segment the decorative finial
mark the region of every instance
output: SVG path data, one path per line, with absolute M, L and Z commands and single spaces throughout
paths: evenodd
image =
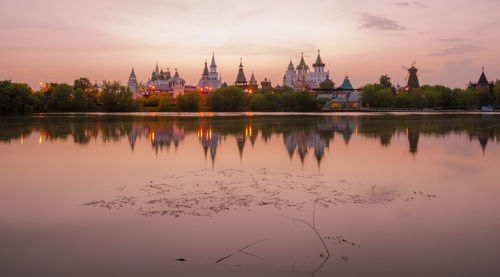
M 482 72 L 484 73 L 484 65 L 482 68 Z

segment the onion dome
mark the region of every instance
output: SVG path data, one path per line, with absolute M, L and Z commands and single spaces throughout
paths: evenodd
M 172 79 L 172 83 L 175 85 L 183 85 L 185 84 L 185 80 L 181 78 L 180 77 L 179 73 L 178 73 L 177 69 L 175 69 L 175 73 L 173 78 Z
M 292 70 L 293 71 L 294 70 L 294 66 L 291 59 L 290 58 L 290 62 L 288 66 L 288 70 Z
M 207 76 L 209 75 L 209 71 L 207 66 L 207 62 L 205 59 L 205 66 L 203 71 L 202 76 Z

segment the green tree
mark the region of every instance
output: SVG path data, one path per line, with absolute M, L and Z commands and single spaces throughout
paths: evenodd
M 162 96 L 159 101 L 158 106 L 160 111 L 163 112 L 168 112 L 172 111 L 172 103 L 170 96 Z
M 50 110 L 59 111 L 68 111 L 71 109 L 72 105 L 72 87 L 66 84 L 60 84 L 55 87 L 49 100 L 48 101 L 48 106 Z
M 266 96 L 263 94 L 257 94 L 253 96 L 252 97 L 250 101 L 250 109 L 253 111 L 268 111 L 267 109 Z
M 382 75 L 379 79 L 379 83 L 383 86 L 387 88 L 392 88 L 393 86 L 391 82 L 391 78 L 387 75 Z
M 46 99 L 44 93 L 40 91 L 37 92 L 33 94 L 34 106 L 35 111 L 40 112 L 46 112 L 48 109 L 48 107 Z
M 120 82 L 116 81 L 111 82 L 109 81 L 103 81 L 102 90 L 101 100 L 103 104 L 103 109 L 108 112 L 126 112 L 137 111 L 138 107 L 132 96 L 132 92 L 125 86 L 121 86 Z
M 500 81 L 498 80 L 497 80 L 495 85 L 494 88 L 494 96 L 496 105 L 500 105 Z
M 494 104 L 494 94 L 488 89 L 484 89 L 477 92 L 477 102 L 478 102 L 480 106 L 488 106 Z
M 11 81 L 5 81 L 0 84 L 0 112 L 24 112 L 28 111 L 30 107 L 34 104 L 33 96 L 30 87 L 24 84 L 9 83 Z
M 330 79 L 326 79 L 326 80 L 320 83 L 320 88 L 323 89 L 334 89 L 334 84 Z
M 96 87 L 91 83 L 89 79 L 85 77 L 81 77 L 81 78 L 74 80 L 73 90 L 74 89 L 75 90 L 79 88 L 81 88 L 83 91 L 87 99 L 89 106 L 93 108 L 97 107 L 98 102 L 97 99 L 98 91 Z
M 215 91 L 208 96 L 207 100 L 208 104 L 211 108 L 212 111 L 220 111 L 224 112 L 235 111 L 241 111 L 245 105 L 246 99 L 246 95 L 241 88 L 233 86 L 232 87 L 222 88 Z
M 361 90 L 361 97 L 362 103 L 371 107 L 393 107 L 394 95 L 391 88 L 383 86 L 380 84 L 371 84 L 364 86 Z
M 5 81 L 0 81 L 0 89 L 5 88 L 11 84 L 11 81 L 9 80 L 3 80 Z
M 73 91 L 72 105 L 72 109 L 75 111 L 84 111 L 88 110 L 89 106 L 89 104 L 87 100 L 87 98 L 82 88 L 78 88 Z
M 176 99 L 177 110 L 180 112 L 195 112 L 200 110 L 200 102 L 201 98 L 199 94 L 193 93 L 188 93 L 186 94 L 177 96 Z

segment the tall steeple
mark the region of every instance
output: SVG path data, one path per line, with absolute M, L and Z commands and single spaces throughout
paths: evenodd
M 155 73 L 158 74 L 159 74 L 159 71 L 158 62 L 156 62 Z
M 212 54 L 212 59 L 210 67 L 210 72 L 212 72 L 212 73 L 217 71 L 217 66 L 215 61 L 214 52 Z
M 322 61 L 321 57 L 320 56 L 320 50 L 318 50 L 318 53 L 316 61 L 313 65 L 313 67 L 324 67 L 325 65 Z

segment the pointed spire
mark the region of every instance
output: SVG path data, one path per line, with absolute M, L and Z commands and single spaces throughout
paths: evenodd
M 243 70 L 242 59 L 243 58 L 240 58 L 240 62 L 239 69 L 235 84 L 238 85 L 246 85 L 247 83 L 245 75 Z
M 489 84 L 484 72 L 484 67 L 482 67 L 482 73 L 479 80 L 478 81 L 478 85 L 489 85 Z
M 158 62 L 156 62 L 155 72 L 158 73 L 159 71 Z
M 321 57 L 320 56 L 320 50 L 318 50 L 318 53 L 317 58 L 315 64 L 312 65 L 315 67 L 324 67 L 325 65 L 322 61 Z
M 255 78 L 253 71 L 251 77 L 251 78 L 249 82 L 250 85 L 257 85 L 257 82 Z
M 205 65 L 202 75 L 203 77 L 207 77 L 209 74 L 209 72 L 207 64 L 207 60 L 205 58 Z
M 136 79 L 136 75 L 135 74 L 133 66 L 132 69 L 129 79 L 129 80 L 132 79 Z
M 212 52 L 212 56 L 211 67 L 216 67 L 215 57 L 214 56 L 214 52 Z
M 174 77 L 179 77 L 178 69 L 176 67 L 175 69 L 175 73 Z

